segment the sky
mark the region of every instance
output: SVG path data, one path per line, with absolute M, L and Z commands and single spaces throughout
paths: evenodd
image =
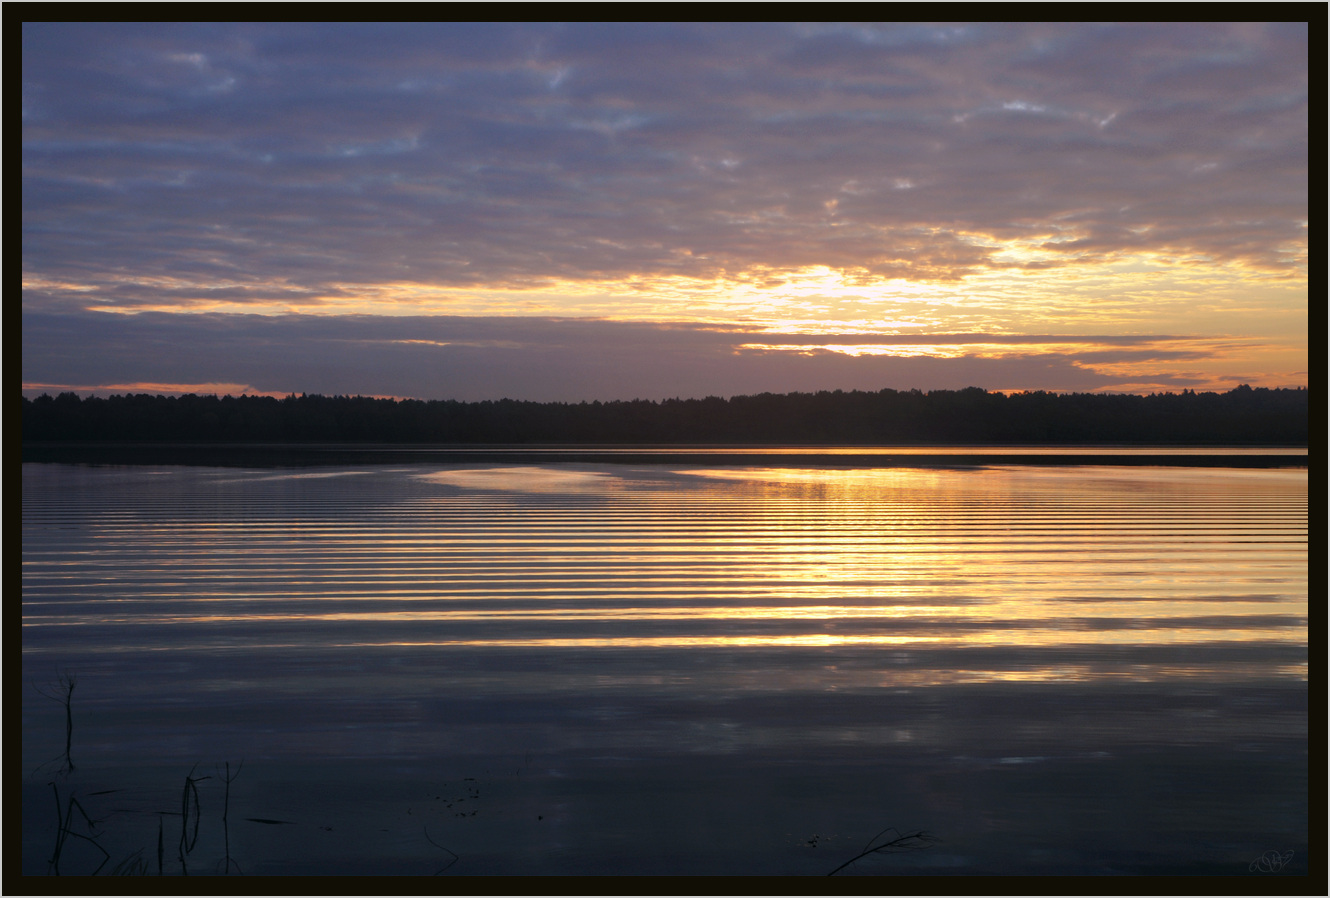
M 352 394 L 433 399 L 575 401 L 891 388 L 1144 392 L 1307 386 L 1308 32 L 1306 23 L 1024 24 L 128 24 L 22 23 L 22 369 L 24 393 Z

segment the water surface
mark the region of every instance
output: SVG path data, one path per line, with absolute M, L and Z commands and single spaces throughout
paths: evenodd
M 924 851 L 866 858 L 842 873 L 1244 873 L 1270 849 L 1306 862 L 1307 470 L 1077 465 L 914 467 L 717 465 L 703 452 L 693 464 L 436 463 L 263 469 L 23 465 L 24 872 L 47 872 L 57 829 L 52 786 L 108 814 L 101 842 L 117 861 L 144 847 L 155 873 L 157 828 L 179 827 L 182 780 L 194 768 L 201 811 L 199 843 L 164 872 L 335 873 L 564 873 L 825 873 L 857 854 L 880 829 L 929 830 L 941 840 Z M 72 771 L 63 771 L 64 708 L 39 693 L 74 672 Z M 62 873 L 102 859 L 81 845 L 62 858 Z M 225 796 L 222 773 L 245 763 Z

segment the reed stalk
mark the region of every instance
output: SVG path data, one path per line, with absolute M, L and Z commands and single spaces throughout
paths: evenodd
M 888 827 L 870 839 L 864 851 L 839 866 L 826 875 L 832 876 L 849 866 L 871 854 L 880 853 L 891 853 L 928 848 L 939 839 L 925 831 L 917 831 L 903 835 L 893 827 Z M 896 836 L 878 845 L 878 840 L 889 833 Z

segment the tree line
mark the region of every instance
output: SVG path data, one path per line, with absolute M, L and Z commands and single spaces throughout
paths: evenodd
M 1146 395 L 1031 392 L 1003 394 L 972 387 L 957 391 L 841 391 L 679 399 L 568 403 L 517 401 L 397 400 L 359 396 L 303 394 L 284 397 L 132 394 L 83 398 L 72 392 L 22 399 L 22 441 L 307 443 L 312 442 L 478 444 L 768 444 L 772 445 L 1013 444 L 1092 444 L 1303 445 L 1308 439 L 1308 390 L 1240 387 L 1223 393 L 1190 391 Z

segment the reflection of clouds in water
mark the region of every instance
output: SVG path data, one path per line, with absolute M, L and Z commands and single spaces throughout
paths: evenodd
M 360 470 L 339 470 L 337 471 L 326 471 L 295 473 L 285 473 L 273 475 L 236 477 L 227 479 L 213 480 L 216 484 L 228 483 L 285 480 L 319 479 L 366 474 L 371 472 Z
M 828 491 L 848 497 L 861 496 L 870 501 L 884 493 L 908 490 L 938 490 L 954 483 L 955 472 L 926 468 L 781 468 L 764 467 L 760 468 L 732 468 L 688 469 L 678 473 L 715 483 L 728 482 L 759 488 L 776 488 L 801 493 L 812 491 L 824 494 Z M 986 483 L 980 478 L 988 472 L 982 469 L 965 471 L 964 487 L 972 489 L 976 483 Z
M 652 467 L 433 461 L 356 476 L 257 482 L 282 470 L 183 468 L 170 480 L 107 467 L 23 466 L 23 674 L 42 685 L 62 669 L 80 672 L 75 736 L 122 793 L 87 803 L 93 817 L 125 799 L 140 807 L 198 761 L 205 838 L 220 848 L 224 772 L 204 765 L 247 758 L 237 785 L 263 783 L 263 819 L 316 820 L 309 839 L 238 850 L 247 873 L 438 871 L 449 859 L 418 833 L 427 812 L 430 838 L 457 851 L 470 872 L 549 873 L 555 838 L 562 871 L 715 873 L 709 857 L 736 858 L 723 872 L 827 873 L 885 825 L 927 825 L 968 850 L 937 865 L 907 867 L 908 854 L 858 872 L 1023 872 L 1052 865 L 1011 849 L 1025 840 L 1064 858 L 1057 870 L 1157 874 L 1170 857 L 1241 873 L 1268 844 L 1231 839 L 1232 832 L 1272 833 L 1270 847 L 1305 857 L 1309 669 L 1306 469 L 1295 491 L 1275 478 L 1162 469 L 1087 476 L 1087 470 L 787 469 L 808 485 L 766 483 L 762 469 L 719 468 L 708 478 Z M 58 752 L 68 729 L 61 707 L 28 690 L 21 750 L 39 764 Z M 35 799 L 23 822 L 28 864 L 46 870 L 53 814 Z M 107 830 L 130 847 L 153 844 L 153 820 L 140 814 Z M 626 833 L 659 853 L 621 860 L 603 847 Z M 1184 478 L 1156 492 L 1121 487 L 1174 473 Z M 785 844 L 818 831 L 826 841 L 793 856 Z M 471 834 L 440 828 L 465 811 Z M 212 492 L 217 474 L 249 479 Z M 343 473 L 348 467 L 287 470 L 291 474 Z M 930 489 L 882 488 L 892 477 Z M 26 797 L 51 798 L 39 779 Z M 661 812 L 639 824 L 644 801 Z
M 563 468 L 528 467 L 520 466 L 438 471 L 433 473 L 418 475 L 421 479 L 469 489 L 543 493 L 600 492 L 620 488 L 623 479 L 604 472 Z
M 677 475 L 720 481 L 748 481 L 767 484 L 830 485 L 846 488 L 945 490 L 948 496 L 963 488 L 972 492 L 994 488 L 1043 487 L 1064 494 L 1070 468 L 1064 465 L 1024 465 L 984 464 L 961 470 L 941 467 L 838 468 L 817 467 L 801 468 L 758 467 L 694 468 L 676 470 Z M 1268 469 L 1156 467 L 1146 466 L 1135 468 L 1112 465 L 1077 465 L 1073 471 L 1084 489 L 1092 485 L 1113 488 L 1147 488 L 1153 490 L 1175 490 L 1183 486 L 1193 489 L 1213 484 L 1216 491 L 1228 490 L 1234 481 L 1247 481 L 1286 490 L 1306 490 L 1308 471 L 1304 468 Z

